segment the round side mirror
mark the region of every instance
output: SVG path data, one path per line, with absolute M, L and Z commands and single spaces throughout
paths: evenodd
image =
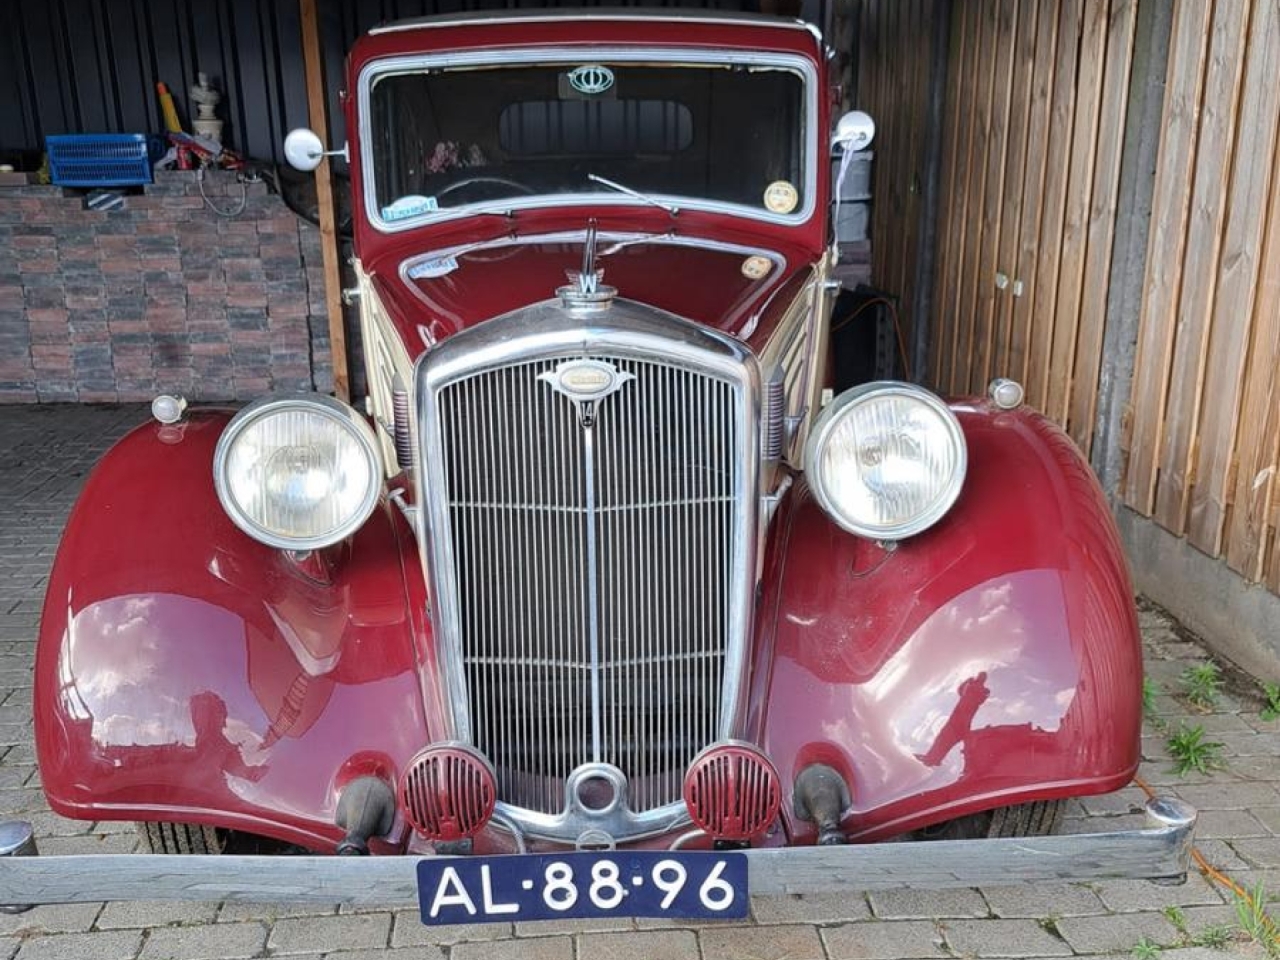
M 304 172 L 314 171 L 319 165 L 325 154 L 324 146 L 316 133 L 306 128 L 298 128 L 290 132 L 286 137 L 284 143 L 284 151 L 285 157 L 290 166 L 297 170 Z
M 875 124 L 871 116 L 864 112 L 855 110 L 844 114 L 837 123 L 833 139 L 833 145 L 847 152 L 856 152 L 866 149 L 872 142 L 875 132 Z

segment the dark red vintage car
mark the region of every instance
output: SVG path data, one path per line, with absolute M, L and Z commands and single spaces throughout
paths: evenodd
M 1076 448 L 1002 380 L 988 397 L 944 401 L 912 383 L 871 382 L 831 397 L 827 354 L 833 297 L 831 150 L 865 145 L 870 121 L 854 114 L 834 124 L 827 49 L 810 25 L 772 18 L 560 12 L 391 24 L 362 39 L 350 55 L 346 102 L 362 334 L 370 390 L 365 413 L 323 396 L 272 396 L 238 411 L 183 410 L 168 398 L 95 469 L 69 522 L 52 575 L 39 639 L 35 702 L 41 782 L 55 811 L 70 818 L 135 820 L 152 852 L 219 854 L 253 836 L 313 854 L 280 859 L 116 857 L 106 872 L 69 857 L 2 861 L 0 900 L 198 897 L 371 899 L 420 893 L 427 920 L 642 913 L 740 916 L 747 894 L 916 883 L 1179 873 L 1195 814 L 1175 802 L 1156 803 L 1152 829 L 1113 835 L 1004 840 L 1052 833 L 1062 800 L 1126 785 L 1139 762 L 1141 656 L 1131 586 L 1106 501 Z M 303 130 L 287 146 L 299 166 L 314 169 L 324 148 Z M 913 835 L 936 843 L 875 843 Z

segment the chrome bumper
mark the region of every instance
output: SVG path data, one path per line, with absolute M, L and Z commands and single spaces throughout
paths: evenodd
M 747 851 L 752 895 L 823 893 L 904 887 L 932 888 L 986 886 L 1039 882 L 1134 878 L 1180 882 L 1188 870 L 1196 818 L 1195 809 L 1176 799 L 1154 799 L 1147 804 L 1147 828 L 1107 833 L 1027 838 L 760 849 Z M 368 904 L 416 904 L 416 857 L 317 857 L 101 855 L 47 857 L 22 855 L 0 857 L 0 906 L 126 900 L 289 902 Z

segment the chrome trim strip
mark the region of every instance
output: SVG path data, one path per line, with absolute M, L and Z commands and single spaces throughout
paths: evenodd
M 656 10 L 635 9 L 626 11 L 608 11 L 598 7 L 572 10 L 572 19 L 611 22 L 649 22 L 666 20 L 694 23 L 802 30 L 811 34 L 820 44 L 824 38 L 816 25 L 802 19 L 740 12 L 719 16 L 698 11 L 675 8 Z M 368 32 L 371 36 L 416 30 L 473 25 L 501 25 L 539 23 L 565 23 L 567 12 L 549 13 L 543 10 L 529 10 L 523 13 L 516 11 L 475 11 L 406 19 L 375 26 Z
M 437 210 L 428 215 L 389 222 L 381 218 L 374 175 L 370 93 L 376 76 L 424 70 L 526 64 L 579 63 L 583 57 L 582 49 L 552 47 L 503 50 L 499 61 L 494 51 L 455 51 L 443 54 L 403 56 L 370 61 L 363 67 L 358 78 L 359 145 L 366 216 L 377 231 L 391 234 L 483 213 L 542 208 L 564 208 L 608 205 L 643 206 L 647 203 L 610 191 L 578 194 L 554 194 L 522 200 L 511 198 Z M 815 62 L 800 55 L 697 48 L 651 47 L 643 48 L 591 48 L 591 58 L 615 62 L 710 65 L 735 64 L 797 70 L 805 81 L 805 205 L 797 214 L 781 215 L 738 204 L 665 194 L 654 195 L 654 199 L 691 209 L 786 225 L 807 223 L 815 212 L 819 169 L 826 169 L 827 149 L 818 129 L 819 104 L 818 75 Z
M 585 480 L 585 521 L 586 533 L 589 654 L 591 669 L 592 738 L 592 761 L 598 764 L 603 762 L 601 726 L 600 639 L 598 584 L 599 571 L 596 521 L 597 515 L 595 480 L 595 447 L 594 440 L 595 426 L 584 427 L 583 433 Z
M 1183 880 L 1189 868 L 1197 816 L 1195 809 L 1181 800 L 1158 798 L 1148 802 L 1146 829 L 1062 836 L 747 849 L 750 893 L 765 896 L 851 892 L 912 886 L 923 889 L 1113 879 Z M 0 904 L 42 904 L 131 900 L 342 903 L 353 904 L 417 904 L 417 856 L 332 857 L 328 856 L 269 857 L 229 855 L 163 856 L 150 854 L 0 857 Z

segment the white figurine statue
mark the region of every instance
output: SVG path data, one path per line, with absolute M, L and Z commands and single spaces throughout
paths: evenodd
M 202 72 L 197 76 L 197 85 L 191 90 L 191 98 L 197 108 L 198 116 L 192 123 L 196 135 L 220 144 L 223 125 L 223 121 L 216 118 L 216 108 L 222 99 L 221 94 L 209 85 L 208 75 Z

